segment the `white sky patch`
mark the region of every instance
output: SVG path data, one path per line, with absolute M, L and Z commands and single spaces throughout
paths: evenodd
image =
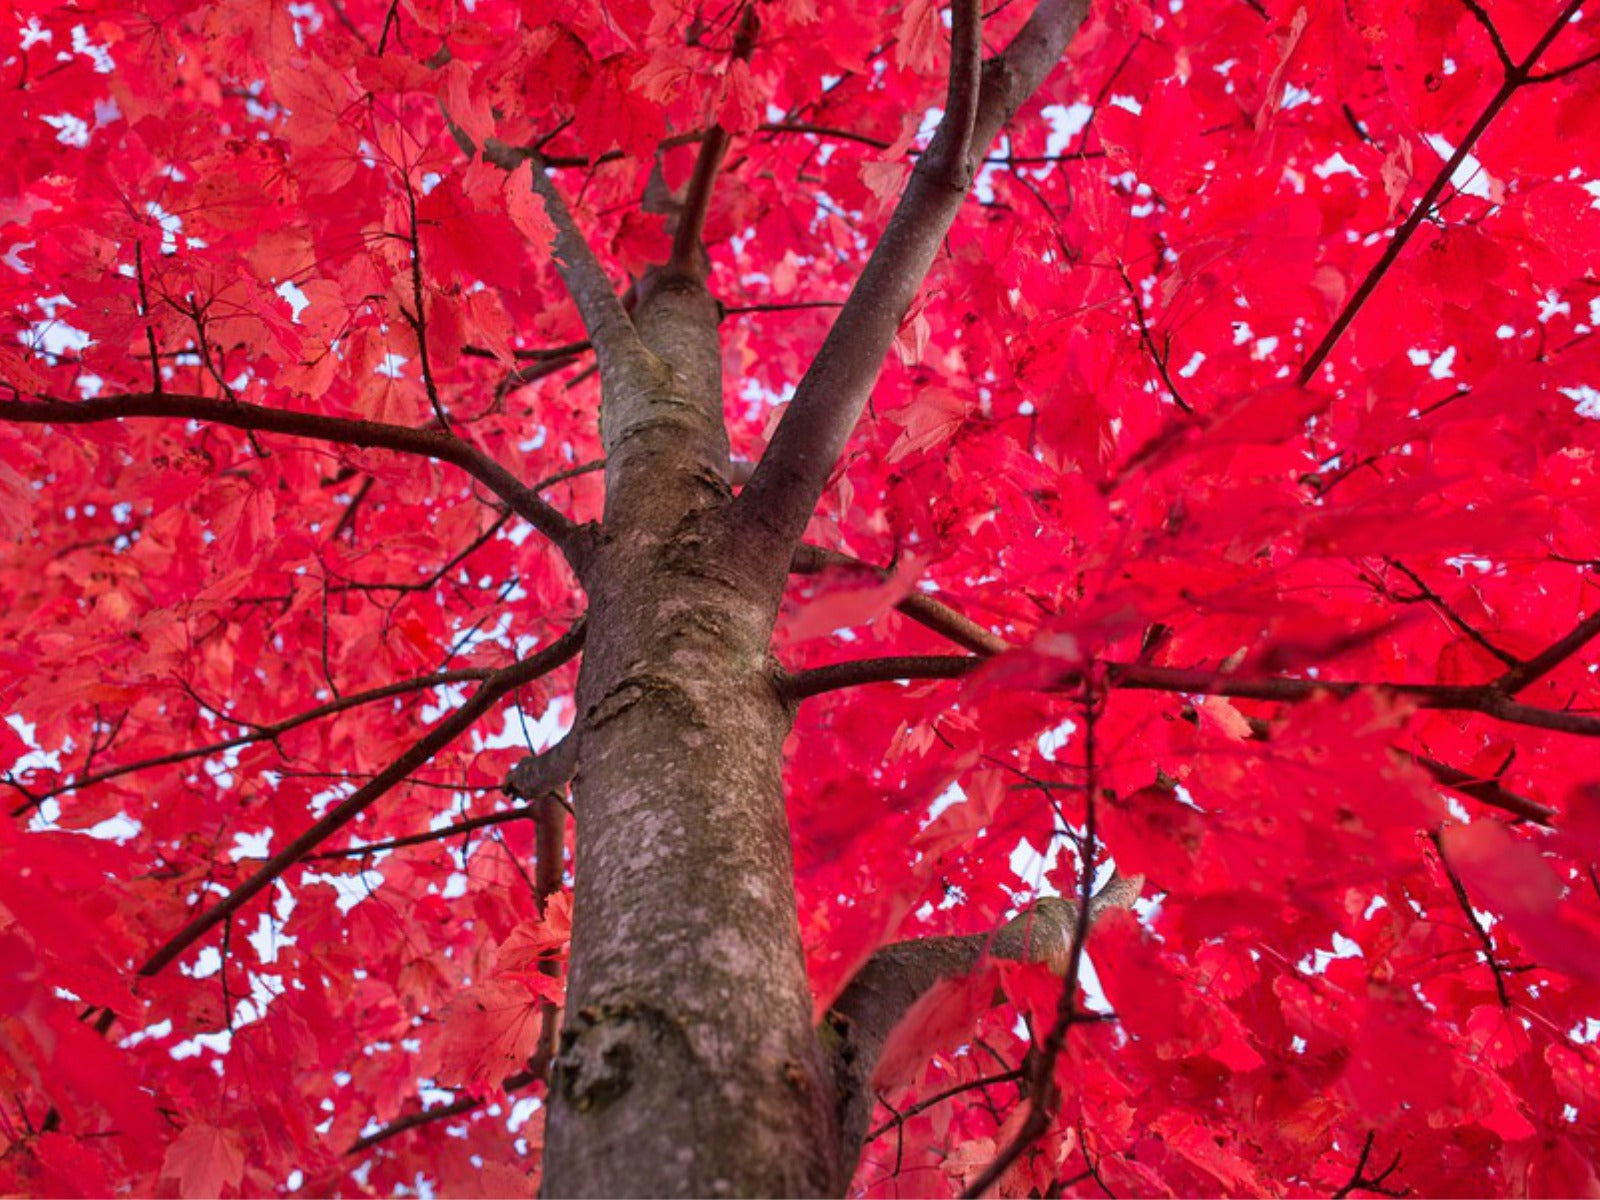
M 1060 155 L 1068 146 L 1086 127 L 1094 112 L 1093 106 L 1082 103 L 1074 103 L 1070 105 L 1050 105 L 1041 110 L 1041 115 L 1049 125 L 1051 131 L 1047 140 L 1045 151 L 1046 156 Z
M 1493 179 L 1471 153 L 1465 155 L 1452 176 L 1451 183 L 1459 192 L 1483 199 L 1489 199 Z M 1428 134 L 1424 137 L 1442 160 L 1447 161 L 1455 154 L 1456 147 L 1437 134 Z
M 1592 420 L 1600 420 L 1600 390 L 1586 385 L 1558 389 L 1562 394 L 1575 401 L 1574 413 L 1581 418 Z
M 1059 837 L 1053 838 L 1047 850 L 1042 853 L 1024 836 L 1019 840 L 1010 857 L 1010 865 L 1013 872 L 1028 887 L 1041 895 L 1055 895 L 1057 890 L 1047 881 L 1047 874 L 1055 867 L 1067 839 Z
M 958 803 L 966 801 L 966 795 L 958 784 L 952 784 L 929 804 L 929 808 L 921 827 L 925 829 L 934 820 L 940 815 Z
M 235 832 L 234 843 L 229 852 L 230 859 L 235 862 L 243 860 L 261 860 L 269 857 L 271 840 L 273 835 L 272 828 L 257 832 Z
M 71 34 L 72 48 L 74 52 L 88 57 L 92 60 L 95 72 L 101 74 L 110 74 L 114 69 L 115 65 L 107 46 L 91 42 L 86 26 L 79 25 L 72 27 Z
M 57 141 L 65 145 L 76 148 L 84 148 L 88 145 L 89 126 L 82 118 L 69 113 L 42 116 L 42 120 L 48 125 L 57 130 Z
M 1313 96 L 1310 91 L 1298 85 L 1289 83 L 1285 85 L 1283 99 L 1280 106 L 1281 110 L 1287 110 L 1312 101 Z
M 122 844 L 139 835 L 143 825 L 120 812 L 110 816 L 91 827 L 74 832 L 99 840 L 111 841 Z
M 1066 745 L 1077 728 L 1076 722 L 1067 720 L 1040 735 L 1036 744 L 1042 756 L 1048 760 L 1054 762 L 1056 753 Z
M 341 913 L 347 913 L 357 904 L 367 899 L 378 890 L 385 880 L 381 872 L 374 870 L 364 870 L 358 873 L 337 875 L 307 873 L 302 877 L 307 880 L 326 884 L 334 888 L 337 894 L 336 905 Z
M 1313 174 L 1319 178 L 1325 180 L 1337 174 L 1349 174 L 1359 179 L 1363 177 L 1361 171 L 1343 157 L 1342 153 L 1336 151 L 1332 156 L 1311 168 Z
M 311 303 L 298 286 L 290 280 L 278 284 L 275 291 L 290 304 L 292 311 L 292 318 L 297 322 L 303 310 Z

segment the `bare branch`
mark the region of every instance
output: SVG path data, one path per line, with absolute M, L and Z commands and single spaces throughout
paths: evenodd
M 923 593 L 915 592 L 902 599 L 896 607 L 902 614 L 976 654 L 987 656 L 1000 653 L 1011 648 L 1005 640 L 943 603 Z M 795 549 L 790 571 L 800 574 L 816 574 L 835 566 L 869 571 L 881 580 L 888 578 L 888 572 L 845 553 L 803 543 Z
M 572 659 L 582 648 L 585 623 L 581 620 L 566 633 L 525 660 L 491 675 L 461 707 L 453 711 L 383 770 L 276 853 L 218 904 L 194 918 L 140 966 L 138 973 L 147 977 L 159 972 L 214 927 L 231 916 L 336 832 L 466 731 L 502 697 Z
M 1553 670 L 1600 634 L 1600 611 L 1596 611 L 1583 620 L 1567 635 L 1530 660 L 1514 666 L 1495 681 L 1494 686 L 1508 694 L 1514 694 L 1526 688 Z
M 853 660 L 800 671 L 790 675 L 782 690 L 793 700 L 805 699 L 825 692 L 875 683 L 902 682 L 911 680 L 952 679 L 966 677 L 985 659 L 967 656 L 926 655 L 922 656 L 898 656 Z
M 1422 600 L 1432 604 L 1453 624 L 1471 640 L 1509 668 L 1521 667 L 1521 660 L 1492 643 L 1486 636 L 1457 612 L 1413 570 L 1397 559 L 1386 558 L 1385 562 L 1408 577 L 1418 590 L 1417 596 L 1413 597 L 1396 595 L 1393 591 L 1378 585 L 1385 595 L 1401 603 L 1413 602 Z
M 1123 264 L 1119 263 L 1118 270 L 1133 306 L 1140 333 L 1140 338 L 1172 400 L 1186 414 L 1192 414 L 1195 410 L 1183 397 L 1171 375 L 1168 360 L 1170 355 L 1161 351 L 1155 344 L 1139 292 Z
M 1130 907 L 1142 889 L 1143 877 L 1125 880 L 1116 875 L 1098 897 L 1094 895 L 1095 861 L 1098 853 L 1096 792 L 1098 787 L 1096 748 L 1097 709 L 1104 698 L 1084 685 L 1085 813 L 1084 837 L 1080 850 L 1080 888 L 1069 954 L 1055 1019 L 1039 1049 L 1030 1083 L 1027 1113 L 1015 1136 L 964 1192 L 964 1197 L 981 1197 L 1048 1128 L 1059 1102 L 1059 1088 L 1053 1072 L 1071 1026 L 1083 1020 L 1076 1001 L 1084 951 L 1096 902 L 1111 892 L 1113 898 L 1100 906 Z
M 1436 830 L 1429 833 L 1429 838 L 1438 854 L 1440 864 L 1459 906 L 1482 949 L 1483 960 L 1491 972 L 1500 1006 L 1504 1009 L 1510 1009 L 1511 1003 L 1506 986 L 1503 964 L 1498 959 L 1493 941 L 1488 930 L 1480 920 L 1471 903 L 1468 892 L 1447 856 L 1440 833 Z
M 552 794 L 559 794 L 571 780 L 576 770 L 579 738 L 579 732 L 575 728 L 554 745 L 543 752 L 529 755 L 515 765 L 509 773 L 503 786 L 508 795 L 530 801 Z
M 1460 0 L 1472 16 L 1485 30 L 1495 51 L 1496 56 L 1506 71 L 1515 70 L 1515 64 L 1508 51 L 1497 28 L 1488 14 L 1477 0 Z
M 461 1096 L 451 1102 L 413 1113 L 395 1120 L 377 1131 L 360 1138 L 349 1146 L 345 1153 L 353 1156 L 394 1137 L 416 1128 L 470 1112 L 485 1103 L 483 1099 L 470 1096 Z M 500 1085 L 502 1091 L 509 1093 L 519 1090 L 544 1079 L 549 1066 L 548 1058 L 541 1061 L 537 1056 L 528 1068 L 505 1078 Z
M 251 732 L 205 745 L 106 768 L 97 772 L 83 774 L 46 792 L 36 794 L 26 803 L 14 809 L 10 815 L 19 817 L 36 808 L 44 801 L 132 773 L 214 755 L 248 744 L 274 740 L 293 729 L 349 709 L 407 693 L 450 684 L 488 679 L 494 672 L 485 668 L 464 668 L 396 682 L 344 697 L 269 724 L 254 724 L 227 713 L 218 714 L 228 723 L 247 726 Z
M 962 936 L 923 938 L 891 944 L 877 951 L 846 988 L 825 1019 L 822 1032 L 835 1060 L 842 1115 L 841 1142 L 847 1165 L 854 1163 L 865 1140 L 876 1097 L 868 1083 L 887 1037 L 916 1000 L 940 980 L 969 974 L 983 959 L 1047 963 L 1057 975 L 1070 970 L 1075 935 L 1080 925 L 1079 904 L 1056 896 L 1042 897 L 996 931 Z M 1115 877 L 1090 901 L 1089 922 L 1111 907 L 1129 907 L 1142 891 L 1144 876 Z
M 411 846 L 446 840 L 479 829 L 532 818 L 536 815 L 533 805 L 524 805 L 512 809 L 493 812 L 461 820 L 446 826 L 382 841 L 306 855 L 303 861 L 308 862 L 367 857 L 371 855 Z
M 1515 92 L 1532 78 L 1532 68 L 1582 4 L 1584 0 L 1569 0 L 1567 4 L 1520 64 L 1508 66 L 1504 80 L 1390 241 L 1384 252 L 1363 279 L 1298 373 L 1297 381 L 1302 387 L 1310 382 L 1432 209 L 1440 195 L 1466 159 L 1477 141 L 1496 118 Z
M 481 148 L 483 159 L 507 171 L 515 171 L 525 162 L 530 162 L 532 189 L 540 196 L 557 231 L 554 246 L 556 266 L 576 306 L 598 358 L 603 382 L 625 377 L 650 358 L 599 259 L 579 229 L 563 196 L 547 173 L 548 164 L 537 148 L 517 147 L 489 137 Z M 481 150 L 471 137 L 445 113 L 445 119 L 454 140 L 464 153 L 475 157 Z
M 975 0 L 957 0 L 953 7 L 951 80 L 946 115 L 926 152 L 921 157 L 879 243 L 791 401 L 751 481 L 735 502 L 745 515 L 789 543 L 797 542 L 876 382 L 884 358 L 964 200 L 975 171 L 974 150 L 986 146 L 1055 65 L 1088 11 L 1085 0 L 1041 0 L 1023 29 L 1001 55 L 980 68 L 979 12 Z
M 1554 810 L 1538 802 L 1505 789 L 1497 779 L 1479 777 L 1422 755 L 1407 754 L 1411 758 L 1441 785 L 1479 802 L 1541 825 L 1549 825 L 1556 814 Z
M 197 420 L 250 431 L 272 432 L 364 448 L 382 449 L 428 458 L 457 466 L 479 481 L 531 525 L 551 540 L 577 569 L 585 545 L 578 525 L 540 498 L 498 462 L 466 442 L 447 433 L 349 418 L 295 412 L 204 396 L 167 393 L 135 393 L 68 402 L 50 399 L 0 403 L 0 420 L 26 424 L 71 425 L 140 418 L 175 418 Z
M 422 253 L 418 229 L 416 199 L 409 172 L 402 171 L 408 212 L 407 241 L 410 252 L 410 279 L 414 310 L 409 312 L 401 304 L 400 313 L 412 331 L 417 343 L 420 370 L 426 393 L 437 424 L 447 433 L 453 433 L 442 403 L 432 367 L 429 350 L 426 311 L 424 296 Z
M 677 220 L 673 245 L 667 268 L 668 272 L 700 277 L 704 274 L 703 231 L 716 176 L 729 143 L 729 137 L 722 125 L 713 125 L 702 140 L 683 206 Z M 755 3 L 747 3 L 734 41 L 731 58 L 735 61 L 748 61 L 754 47 L 759 24 Z
M 1424 709 L 1476 712 L 1504 722 L 1589 737 L 1600 737 L 1600 715 L 1540 708 L 1514 701 L 1495 684 L 1469 685 L 1438 685 L 1303 679 L 1283 676 L 1243 677 L 1216 671 L 1159 667 L 1136 663 L 1105 662 L 1109 687 L 1124 690 L 1147 690 L 1297 703 L 1324 693 L 1343 698 L 1362 691 L 1382 692 L 1414 699 Z M 809 696 L 837 687 L 896 679 L 952 679 L 965 677 L 988 660 L 982 656 L 909 656 L 835 664 L 796 673 L 789 681 L 790 694 Z M 1079 671 L 1068 669 L 1055 681 L 1040 690 L 1059 691 L 1076 687 L 1082 678 Z
M 595 253 L 579 229 L 565 201 L 538 155 L 532 155 L 532 187 L 545 203 L 548 215 L 558 230 L 554 245 L 557 268 L 577 308 L 596 352 L 603 383 L 626 377 L 642 358 L 650 357 Z
M 1595 63 L 1600 62 L 1600 50 L 1559 67 L 1544 72 L 1527 75 L 1526 81 L 1531 84 L 1541 84 L 1555 81 Z

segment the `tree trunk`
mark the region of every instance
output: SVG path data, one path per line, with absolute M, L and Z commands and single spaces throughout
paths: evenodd
M 732 525 L 720 396 L 715 305 L 696 280 L 656 279 L 634 318 L 653 356 L 606 397 L 608 500 L 603 534 L 585 571 L 591 614 L 578 696 L 577 848 L 573 954 L 565 1022 L 550 1094 L 544 1186 L 549 1195 L 815 1195 L 843 1190 L 830 1076 L 815 1034 L 794 898 L 792 859 L 781 783 L 782 747 L 792 718 L 769 647 L 778 596 L 770 571 L 748 571 Z

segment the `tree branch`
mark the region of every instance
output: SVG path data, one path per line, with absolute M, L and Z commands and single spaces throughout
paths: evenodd
M 1085 726 L 1085 812 L 1084 837 L 1080 852 L 1080 896 L 1075 908 L 1070 950 L 1054 1021 L 1043 1042 L 1038 1044 L 1029 1090 L 1026 1117 L 1012 1139 L 964 1191 L 963 1197 L 981 1197 L 1046 1130 L 1059 1104 L 1059 1088 L 1053 1072 L 1070 1028 L 1083 1020 L 1078 1008 L 1077 993 L 1087 938 L 1096 900 L 1092 892 L 1098 851 L 1096 794 L 1098 786 L 1096 750 L 1096 697 L 1087 685 L 1084 690 Z M 1142 888 L 1142 876 L 1133 884 L 1114 875 L 1106 890 L 1127 898 L 1119 907 L 1130 907 Z
M 215 926 L 224 921 L 310 853 L 330 835 L 340 829 L 468 729 L 505 695 L 536 679 L 578 655 L 583 643 L 584 623 L 581 619 L 566 633 L 525 660 L 491 675 L 461 707 L 454 710 L 394 761 L 268 860 L 218 904 L 194 918 L 139 967 L 138 974 L 147 976 L 158 973 Z
M 1019 34 L 999 57 L 980 67 L 979 11 L 975 0 L 957 0 L 953 6 L 951 75 L 946 114 L 926 153 L 922 155 L 884 233 L 816 357 L 805 374 L 750 482 L 735 502 L 744 515 L 787 543 L 797 542 L 860 416 L 897 332 L 961 206 L 975 173 L 974 149 L 987 146 L 1020 105 L 1041 84 L 1086 16 L 1087 0 L 1041 0 Z
M 384 449 L 452 464 L 479 481 L 542 534 L 549 538 L 577 569 L 582 558 L 584 542 L 578 535 L 580 527 L 536 494 L 499 463 L 465 441 L 448 433 L 355 419 L 289 411 L 204 396 L 167 393 L 135 393 L 68 402 L 53 399 L 0 402 L 0 420 L 24 424 L 75 425 L 136 418 L 175 418 L 195 420 L 251 431 L 273 432 L 363 448 Z
M 12 817 L 23 816 L 47 800 L 135 772 L 205 757 L 256 742 L 271 741 L 298 727 L 349 709 L 410 692 L 455 683 L 485 680 L 495 673 L 485 668 L 463 668 L 396 682 L 362 692 L 349 695 L 272 723 L 254 725 L 230 714 L 220 714 L 225 722 L 247 726 L 251 732 L 197 747 L 107 768 L 97 772 L 87 773 L 47 791 L 32 796 L 28 802 L 12 810 Z
M 922 593 L 913 592 L 894 606 L 904 615 L 976 654 L 986 656 L 1001 653 L 1012 647 L 1005 640 L 943 603 Z M 883 581 L 890 576 L 887 571 L 845 553 L 808 544 L 796 546 L 790 570 L 798 574 L 814 574 L 836 567 L 865 570 Z
M 1439 685 L 1303 679 L 1290 677 L 1240 677 L 1217 671 L 1158 667 L 1135 663 L 1104 662 L 1110 687 L 1126 690 L 1147 690 L 1297 703 L 1323 693 L 1343 698 L 1365 690 L 1413 698 L 1424 709 L 1476 712 L 1504 722 L 1588 737 L 1600 737 L 1600 715 L 1539 708 L 1514 701 L 1495 683 L 1476 685 Z M 898 679 L 955 679 L 969 674 L 988 660 L 981 656 L 908 656 L 901 658 L 870 659 L 829 665 L 795 673 L 787 684 L 791 695 L 812 696 L 834 688 Z M 1077 686 L 1081 672 L 1069 670 L 1040 690 L 1059 691 Z
M 1584 0 L 1569 0 L 1567 4 L 1520 64 L 1507 67 L 1502 83 L 1392 238 L 1377 262 L 1371 268 L 1298 373 L 1297 381 L 1302 387 L 1310 382 L 1432 209 L 1439 196 L 1470 153 L 1473 146 L 1499 114 L 1515 92 L 1532 78 L 1532 68 L 1582 4 Z
M 1446 787 L 1479 802 L 1541 825 L 1548 826 L 1556 814 L 1555 810 L 1504 788 L 1497 779 L 1482 778 L 1422 755 L 1408 753 L 1407 757 L 1411 758 L 1437 782 Z
M 522 805 L 512 809 L 493 812 L 461 820 L 450 825 L 382 841 L 339 849 L 308 854 L 303 861 L 307 862 L 366 857 L 373 854 L 411 846 L 446 840 L 454 836 L 520 819 L 529 819 L 536 816 L 534 805 Z
M 1600 610 L 1580 622 L 1570 633 L 1529 661 L 1514 666 L 1495 681 L 1494 686 L 1509 695 L 1523 690 L 1553 670 L 1600 634 Z
M 789 676 L 783 687 L 784 692 L 791 700 L 801 700 L 826 692 L 875 683 L 962 678 L 968 675 L 985 659 L 981 657 L 941 655 L 895 656 L 853 660 L 795 672 Z
M 462 1096 L 451 1102 L 434 1108 L 422 1110 L 397 1119 L 380 1129 L 353 1142 L 344 1153 L 348 1156 L 352 1156 L 410 1130 L 469 1112 L 483 1104 L 485 1100 L 470 1096 Z M 502 1091 L 510 1093 L 521 1089 L 544 1078 L 549 1066 L 548 1060 L 541 1061 L 537 1055 L 528 1068 L 506 1078 L 500 1085 Z
M 603 381 L 608 381 L 624 371 L 624 365 L 648 354 L 597 256 L 577 226 L 566 203 L 538 154 L 531 157 L 533 191 L 543 199 L 549 216 L 558 231 L 554 245 L 557 268 L 578 310 L 597 355 Z
M 579 229 L 563 196 L 547 173 L 548 163 L 536 147 L 517 147 L 489 137 L 480 148 L 484 160 L 512 173 L 525 162 L 530 163 L 532 189 L 544 202 L 547 214 L 557 230 L 554 246 L 556 267 L 575 305 L 598 358 L 603 384 L 625 386 L 625 379 L 651 358 L 596 254 Z M 459 148 L 469 156 L 476 156 L 480 149 L 471 137 L 445 113 L 446 125 Z
M 716 176 L 729 144 L 729 136 L 720 124 L 713 124 L 701 142 L 682 209 L 679 214 L 667 271 L 699 278 L 704 274 L 703 231 Z M 731 56 L 733 61 L 748 61 L 753 50 L 759 22 L 755 3 L 747 3 L 735 37 Z
M 1042 897 L 996 931 L 955 937 L 922 938 L 891 944 L 878 950 L 845 989 L 824 1019 L 823 1036 L 830 1046 L 841 1103 L 841 1140 L 846 1166 L 851 1168 L 859 1156 L 877 1099 L 869 1080 L 889 1034 L 914 1003 L 938 981 L 971 973 L 983 959 L 1047 963 L 1052 971 L 1063 976 L 1069 971 L 1078 929 L 1111 907 L 1130 907 L 1142 889 L 1145 877 L 1114 877 L 1091 901 L 1086 920 L 1079 921 L 1079 903 L 1054 896 Z

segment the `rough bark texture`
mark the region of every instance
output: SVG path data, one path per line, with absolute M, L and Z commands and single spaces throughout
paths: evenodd
M 869 1079 L 887 1038 L 910 1007 L 939 980 L 970 973 L 986 955 L 989 959 L 1046 963 L 1058 976 L 1067 974 L 1077 923 L 1078 904 L 1058 897 L 1044 897 L 992 934 L 920 939 L 883 947 L 860 971 L 827 1015 L 823 1033 L 834 1065 L 840 1117 L 840 1155 L 847 1172 L 853 1170 L 877 1100 Z M 1090 902 L 1090 920 L 1109 908 L 1129 908 L 1142 892 L 1144 875 L 1127 877 L 1114 876 Z
M 885 957 L 869 973 L 892 999 L 861 1015 L 848 1066 L 826 1054 L 816 1032 L 799 933 L 781 771 L 794 700 L 769 649 L 777 609 L 804 527 L 874 384 L 883 358 L 971 184 L 978 154 L 1054 65 L 1085 15 L 1084 0 L 1045 0 L 1001 56 L 982 64 L 981 13 L 975 0 L 952 5 L 952 68 L 945 116 L 867 267 L 744 490 L 734 499 L 723 414 L 717 303 L 704 284 L 705 254 L 693 252 L 723 143 L 715 133 L 704 141 L 670 263 L 641 279 L 628 314 L 537 158 L 532 180 L 557 225 L 557 261 L 597 352 L 604 392 L 600 427 L 606 455 L 606 502 L 600 530 L 570 540 L 591 607 L 578 698 L 574 792 L 578 829 L 572 963 L 565 1019 L 549 1092 L 544 1184 L 547 1195 L 807 1195 L 842 1192 L 872 1103 L 864 1085 L 889 1024 L 939 976 L 968 969 L 982 947 L 930 943 Z M 942 611 L 918 615 L 970 647 L 992 648 L 979 630 Z M 841 1112 L 852 1128 L 841 1141 Z
M 579 692 L 581 729 L 575 791 L 580 833 L 575 895 L 574 960 L 566 1022 L 551 1087 L 545 1186 L 549 1194 L 805 1195 L 838 1192 L 844 1186 L 833 1144 L 831 1084 L 817 1039 L 800 942 L 781 782 L 781 749 L 792 718 L 768 649 L 777 597 L 744 575 L 728 536 L 727 445 L 721 422 L 715 304 L 696 279 L 651 279 L 635 321 L 651 357 L 607 408 L 608 494 L 605 525 L 588 576 L 591 622 Z

